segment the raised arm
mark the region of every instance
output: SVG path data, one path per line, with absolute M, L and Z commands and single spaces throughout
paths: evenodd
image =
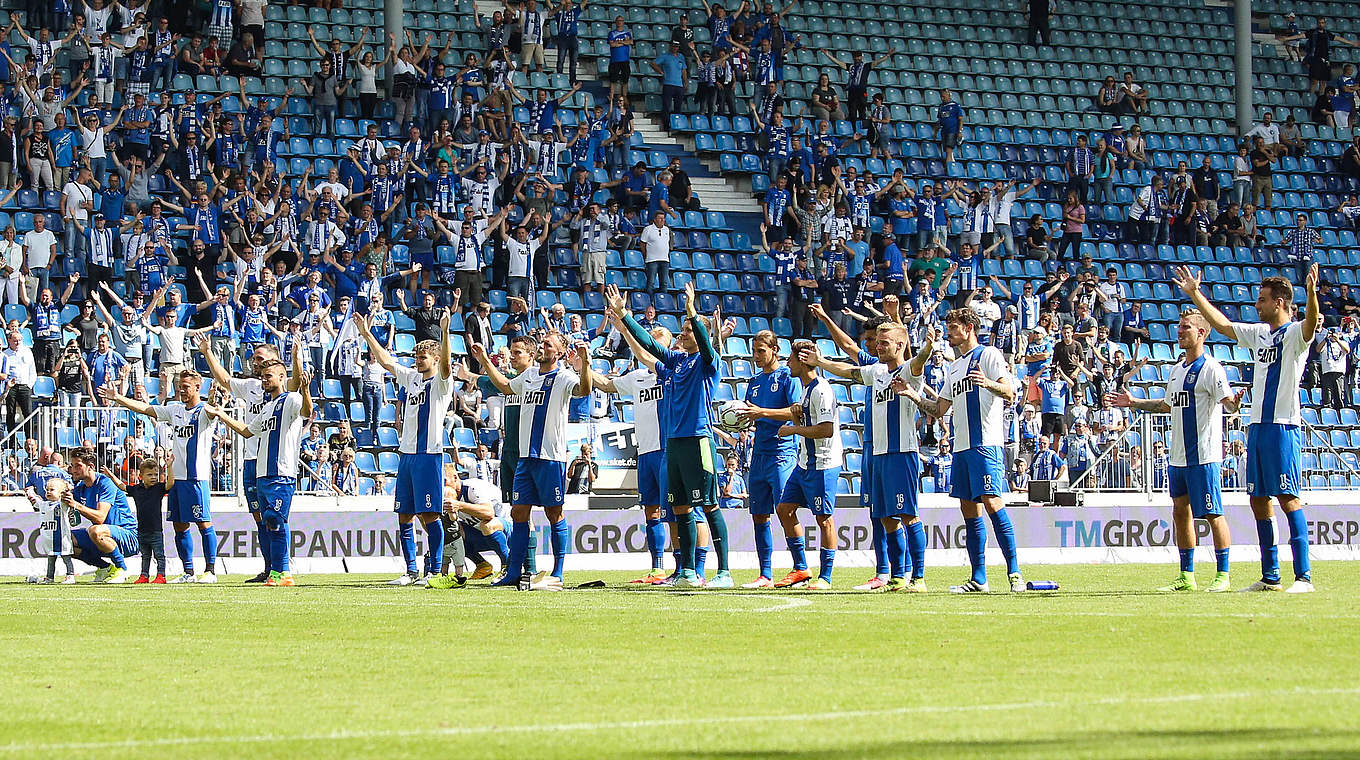
M 1317 284 L 1319 280 L 1319 265 L 1313 262 L 1305 279 L 1306 301 L 1306 307 L 1305 316 L 1302 327 L 1302 336 L 1306 343 L 1311 343 L 1316 333 L 1317 328 L 1320 323 L 1320 308 L 1317 293 Z
M 513 394 L 513 389 L 509 380 L 491 362 L 485 347 L 475 341 L 469 348 L 470 352 L 485 372 L 485 375 L 497 389 L 506 394 Z
M 1237 336 L 1231 322 L 1220 310 L 1209 301 L 1200 288 L 1201 278 L 1186 265 L 1177 266 L 1173 281 L 1191 300 L 1204 317 L 1212 329 L 1236 342 Z M 1316 319 L 1316 299 L 1315 296 L 1310 305 L 1312 317 Z M 1311 340 L 1312 330 L 1304 334 L 1307 339 Z
M 827 328 L 832 340 L 838 348 L 848 356 L 854 357 L 858 355 L 859 349 L 854 340 L 829 318 L 821 304 L 814 303 L 808 306 L 809 311 Z M 849 375 L 840 375 L 845 378 Z
M 356 326 L 364 338 L 371 354 L 377 363 L 390 373 L 396 374 L 397 364 L 395 360 L 382 344 L 378 342 L 376 338 L 372 333 L 369 326 L 367 316 L 355 313 L 352 317 Z

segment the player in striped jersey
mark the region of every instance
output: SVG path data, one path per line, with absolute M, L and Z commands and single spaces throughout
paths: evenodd
M 1006 359 L 997 348 L 979 344 L 979 318 L 972 309 L 962 308 L 949 311 L 946 316 L 946 338 L 958 356 L 949 366 L 945 383 L 936 399 L 926 400 L 906 386 L 897 386 L 924 411 L 937 419 L 950 412 L 953 442 L 951 497 L 958 498 L 965 521 L 966 545 L 972 571 L 970 581 L 950 588 L 952 593 L 984 593 L 989 591 L 985 565 L 986 523 L 982 516 L 983 509 L 989 515 L 1006 562 L 1011 592 L 1024 592 L 1026 588 L 1019 566 L 1013 526 L 1000 495 L 1008 490 L 1004 454 L 1006 433 L 1003 421 L 1005 406 L 1015 402 L 1016 392 Z
M 462 576 L 462 558 L 472 559 L 477 567 L 489 566 L 480 552 L 488 550 L 493 551 L 505 570 L 509 552 L 505 526 L 510 523 L 509 507 L 501 500 L 497 486 L 486 480 L 462 477 L 457 467 L 446 463 L 443 522 L 445 526 L 445 561 L 440 575 L 431 580 L 431 587 L 442 589 L 460 588 L 467 583 Z M 450 546 L 461 542 L 463 546 L 461 556 L 456 552 L 451 557 Z M 459 536 L 454 542 L 449 540 L 451 536 Z M 479 577 L 488 577 L 490 569 Z
M 842 460 L 838 411 L 834 393 L 829 382 L 817 375 L 816 366 L 820 359 L 815 343 L 805 340 L 794 342 L 788 362 L 789 372 L 802 382 L 803 392 L 800 402 L 788 408 L 789 422 L 778 429 L 779 436 L 796 437 L 798 444 L 795 467 L 779 499 L 776 511 L 785 532 L 786 543 L 793 560 L 793 569 L 773 586 L 777 588 L 795 587 L 822 590 L 830 589 L 837 541 L 834 526 L 834 507 Z M 802 507 L 809 509 L 818 523 L 821 543 L 819 576 L 814 579 L 808 569 L 804 531 L 797 517 L 797 510 Z
M 253 378 L 233 378 L 213 353 L 209 340 L 201 335 L 197 337 L 197 345 L 208 366 L 214 383 L 230 389 L 232 395 L 242 407 L 242 422 L 247 425 L 254 423 L 265 403 L 262 369 L 269 363 L 278 362 L 283 365 L 277 348 L 268 344 L 258 344 L 248 359 Z M 247 437 L 243 443 L 242 494 L 249 512 L 256 523 L 259 549 L 265 564 L 262 572 L 244 582 L 249 583 L 263 583 L 268 579 L 270 570 L 270 544 L 264 531 L 261 514 L 262 503 L 256 489 L 256 473 L 259 448 L 259 437 Z M 298 391 L 297 378 L 296 374 L 288 379 L 288 391 Z M 299 358 L 303 352 L 295 351 L 294 358 Z
M 797 439 L 778 434 L 784 423 L 793 420 L 787 411 L 803 397 L 802 383 L 780 361 L 777 338 L 772 331 L 761 331 L 751 340 L 751 355 L 759 371 L 749 381 L 744 399 L 747 405 L 741 415 L 755 424 L 748 477 L 750 492 L 748 507 L 754 523 L 756 545 L 760 574 L 755 581 L 743 584 L 743 588 L 773 588 L 773 540 L 770 519 L 796 465 Z
M 1309 349 L 1321 320 L 1317 292 L 1319 269 L 1314 263 L 1305 278 L 1306 312 L 1303 322 L 1293 322 L 1293 285 L 1283 277 L 1265 277 L 1259 287 L 1255 306 L 1262 323 L 1249 324 L 1230 321 L 1200 290 L 1200 278 L 1186 266 L 1177 267 L 1175 281 L 1215 330 L 1253 353 L 1254 366 L 1247 446 L 1247 492 L 1255 518 L 1261 550 L 1262 577 L 1243 591 L 1282 591 L 1271 498 L 1275 498 L 1288 521 L 1295 582 L 1286 590 L 1291 593 L 1312 593 L 1308 543 L 1308 526 L 1299 496 L 1302 486 L 1302 439 L 1299 389 Z
M 697 302 L 693 283 L 686 283 L 686 319 L 675 341 L 676 351 L 661 345 L 628 313 L 626 301 L 614 284 L 606 287 L 606 299 L 609 309 L 621 318 L 628 334 L 647 352 L 656 357 L 664 372 L 667 413 L 663 429 L 666 435 L 667 501 L 676 518 L 676 542 L 680 552 L 680 569 L 674 585 L 684 588 L 695 588 L 705 585 L 697 572 L 696 557 L 699 530 L 692 508 L 699 505 L 705 511 L 718 561 L 718 573 L 707 585 L 711 588 L 729 588 L 733 585 L 728 564 L 728 540 L 726 524 L 717 504 L 717 473 L 716 448 L 713 438 L 713 395 L 721 376 L 721 361 L 705 321 L 697 313 Z
M 288 522 L 299 469 L 299 454 L 304 422 L 310 418 L 313 410 L 307 375 L 301 364 L 300 352 L 294 352 L 291 382 L 298 383 L 298 392 L 288 390 L 289 374 L 282 362 L 277 360 L 264 360 L 258 369 L 264 402 L 249 423 L 237 421 L 219 407 L 208 406 L 207 411 L 249 442 L 257 439 L 257 495 L 264 533 L 270 547 L 267 554 L 269 575 L 265 586 L 294 586 L 294 581 L 290 571 Z
M 521 567 L 527 553 L 532 506 L 542 507 L 551 527 L 550 539 L 555 566 L 549 575 L 534 582 L 533 590 L 561 590 L 565 559 L 570 533 L 563 513 L 567 456 L 566 429 L 570 399 L 590 396 L 593 384 L 588 343 L 578 342 L 569 354 L 565 336 L 553 332 L 538 344 L 536 364 L 513 378 L 506 378 L 490 361 L 484 346 L 475 342 L 470 348 L 473 356 L 485 370 L 492 383 L 504 393 L 518 395 L 520 399 L 519 442 L 521 457 L 516 468 L 512 498 L 509 568 Z M 508 573 L 493 585 L 514 586 L 521 580 Z M 560 364 L 563 358 L 571 358 L 580 374 Z
M 163 405 L 152 405 L 120 395 L 109 385 L 99 390 L 105 400 L 153 418 L 164 425 L 162 436 L 168 436 L 173 441 L 174 461 L 174 483 L 168 498 L 168 517 L 174 528 L 177 553 L 183 563 L 184 573 L 168 583 L 216 583 L 215 567 L 218 539 L 212 524 L 210 497 L 210 480 L 212 473 L 212 447 L 216 422 L 201 398 L 202 377 L 191 368 L 180 372 L 178 383 L 178 399 Z M 190 523 L 195 523 L 200 533 L 204 556 L 204 573 L 195 577 L 192 542 L 188 530 Z
M 875 343 L 878 362 L 855 365 L 820 359 L 815 363 L 833 374 L 850 379 L 869 388 L 868 414 L 874 433 L 871 447 L 874 465 L 862 481 L 861 489 L 869 494 L 871 516 L 880 523 L 888 540 L 887 552 L 891 577 L 881 588 L 886 591 L 925 592 L 924 563 L 927 536 L 918 516 L 920 463 L 916 405 L 909 397 L 898 393 L 896 386 L 902 382 L 919 393 L 924 383 L 924 366 L 929 352 L 922 350 L 908 363 L 905 354 L 910 344 L 907 328 L 896 323 L 887 323 L 877 329 Z
M 1224 592 L 1230 589 L 1229 564 L 1230 531 L 1222 510 L 1220 465 L 1223 457 L 1223 409 L 1236 413 L 1245 389 L 1234 395 L 1222 365 L 1203 350 L 1210 331 L 1209 323 L 1200 312 L 1192 310 L 1181 315 L 1176 338 L 1185 355 L 1171 369 L 1164 399 L 1136 399 L 1126 390 L 1105 395 L 1106 404 L 1156 413 L 1170 413 L 1171 444 L 1168 482 L 1174 508 L 1173 516 L 1180 559 L 1180 576 L 1161 591 L 1192 591 L 1196 589 L 1193 557 L 1197 541 L 1194 519 L 1205 519 L 1210 527 L 1215 548 L 1216 576 L 1205 591 Z
M 443 442 L 445 417 L 454 393 L 449 328 L 450 316 L 446 310 L 440 320 L 440 341 L 422 341 L 413 348 L 414 369 L 400 365 L 372 333 L 366 316 L 355 313 L 352 318 L 365 340 L 373 359 L 396 378 L 396 386 L 406 394 L 402 409 L 399 448 L 400 455 L 395 492 L 395 503 L 406 571 L 388 585 L 407 586 L 417 582 L 416 547 L 414 521 L 417 517 L 426 530 L 428 543 L 424 572 L 426 578 L 437 574 L 442 564 L 443 531 L 440 522 L 443 500 Z
M 634 351 L 634 357 L 641 366 L 617 378 L 597 377 L 595 386 L 606 393 L 630 396 L 633 400 L 634 426 L 637 454 L 637 480 L 639 499 L 644 511 L 646 543 L 651 561 L 651 571 L 632 583 L 656 585 L 664 582 L 663 556 L 666 544 L 666 533 L 662 515 L 662 497 L 665 487 L 665 454 L 660 415 L 664 392 L 664 387 L 657 373 L 657 359 L 644 351 Z M 612 311 L 609 316 L 623 333 L 621 320 Z

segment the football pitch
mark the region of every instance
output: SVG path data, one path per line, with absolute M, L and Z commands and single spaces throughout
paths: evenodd
M 538 758 L 1149 758 L 1360 758 L 1360 562 L 1315 564 L 1316 594 L 1158 594 L 1147 591 L 1172 579 L 1175 567 L 1158 565 L 1026 567 L 1028 578 L 1059 580 L 1061 592 L 957 597 L 945 589 L 965 576 L 961 568 L 935 568 L 927 595 L 832 592 L 686 592 L 627 589 L 624 573 L 567 572 L 568 585 L 603 578 L 609 589 L 525 593 L 474 586 L 456 591 L 384 587 L 385 576 L 309 576 L 296 589 L 243 586 L 235 575 L 214 586 L 29 586 L 13 578 L 0 583 L 0 666 L 5 674 L 0 720 L 0 757 Z M 836 583 L 844 589 L 868 577 L 862 568 L 839 570 Z M 1255 579 L 1255 563 L 1237 563 L 1233 580 L 1240 588 Z M 1201 556 L 1201 585 L 1212 575 Z

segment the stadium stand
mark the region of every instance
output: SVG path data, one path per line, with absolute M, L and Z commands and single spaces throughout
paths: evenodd
M 972 0 L 790 3 L 773 29 L 769 4 L 717 21 L 704 0 L 650 0 L 625 7 L 592 3 L 579 10 L 579 82 L 557 69 L 560 42 L 539 71 L 518 55 L 530 9 L 469 3 L 408 2 L 402 20 L 408 39 L 384 43 L 382 0 L 360 0 L 335 9 L 272 2 L 212 3 L 207 15 L 169 3 L 75 5 L 74 14 L 37 0 L 15 9 L 0 65 L 9 124 L 0 138 L 0 173 L 7 191 L 0 222 L 17 233 L 4 307 L 10 332 L 37 351 L 32 374 L 12 348 L 3 483 L 16 488 L 42 448 L 93 445 L 127 478 L 155 446 L 155 430 L 93 400 L 95 387 L 131 366 L 129 391 L 159 396 L 167 335 L 116 329 L 113 296 L 153 316 L 172 308 L 171 326 L 206 328 L 236 371 L 241 346 L 265 340 L 305 353 L 323 400 L 310 442 L 308 491 L 389 492 L 397 464 L 393 384 L 370 371 L 344 330 L 349 307 L 381 305 L 390 344 L 405 360 L 441 308 L 452 308 L 457 354 L 476 336 L 502 349 L 515 332 L 549 328 L 594 339 L 598 371 L 624 371 L 629 361 L 603 320 L 599 281 L 628 290 L 634 311 L 676 330 L 684 283 L 695 283 L 701 309 L 730 319 L 721 399 L 744 397 L 753 334 L 772 329 L 786 355 L 793 337 L 814 336 L 826 354 L 841 353 L 807 307 L 819 301 L 834 322 L 853 331 L 862 301 L 900 290 L 917 346 L 940 348 L 939 317 L 947 303 L 981 302 L 994 340 L 1023 366 L 1029 342 L 1059 340 L 1063 323 L 1079 328 L 1067 419 L 1093 422 L 1089 446 L 1106 464 L 1085 486 L 1141 490 L 1131 459 L 1146 453 L 1162 478 L 1161 432 L 1129 426 L 1096 406 L 1107 382 L 1157 393 L 1166 376 L 1182 299 L 1168 280 L 1175 264 L 1200 265 L 1215 301 L 1234 319 L 1254 319 L 1254 286 L 1267 276 L 1298 277 L 1311 259 L 1325 270 L 1324 314 L 1338 344 L 1320 341 L 1300 392 L 1311 437 L 1305 467 L 1310 488 L 1360 487 L 1359 306 L 1355 299 L 1360 151 L 1336 118 L 1318 124 L 1306 69 L 1272 41 L 1255 44 L 1255 100 L 1275 121 L 1254 130 L 1274 172 L 1237 168 L 1230 9 L 1161 2 L 1065 3 L 1054 15 L 1050 44 L 1026 45 L 1026 11 Z M 468 386 L 459 397 L 445 446 L 468 469 L 496 456 L 499 404 Z M 1360 25 L 1342 2 L 1262 3 L 1263 22 L 1289 36 L 1283 13 L 1293 9 L 1305 31 L 1323 17 L 1340 37 L 1360 38 Z M 630 104 L 621 111 L 608 98 L 614 17 L 631 33 Z M 525 270 L 490 227 L 525 225 L 548 246 Z M 75 348 L 64 371 L 38 295 L 48 279 Z M 862 389 L 840 385 L 844 442 L 852 458 L 860 450 Z M 459 221 L 467 204 L 487 212 L 474 222 L 483 271 L 460 267 Z M 1354 100 L 1353 49 L 1331 41 L 1337 97 L 1325 111 Z M 663 257 L 644 250 L 637 240 L 655 208 L 672 209 Z M 1249 381 L 1249 356 L 1217 335 L 1211 349 L 1237 384 Z M 1018 409 L 1012 437 L 1027 480 L 1037 432 Z M 228 491 L 239 453 L 225 433 L 218 448 L 215 487 Z M 1033 337 L 1038 310 L 1023 301 L 1026 286 L 1056 307 L 1046 335 Z M 788 236 L 810 259 L 806 272 L 760 244 Z M 84 233 L 96 212 L 120 231 L 108 252 Z M 632 419 L 628 402 L 595 402 L 575 417 Z M 259 295 L 270 333 L 248 333 L 244 302 Z M 857 54 L 874 63 L 864 88 L 846 89 Z M 681 107 L 663 101 L 680 65 L 687 58 Z M 944 458 L 936 448 L 925 488 L 945 488 Z M 1109 168 L 1078 139 L 1122 148 Z M 1074 463 L 1089 442 L 1064 438 L 1051 443 Z M 914 257 L 922 240 L 947 243 L 947 258 Z M 967 242 L 1000 246 L 973 264 L 959 250 Z M 438 162 L 467 177 L 440 193 Z M 99 357 L 98 334 L 109 334 L 123 362 Z M 942 139 L 955 122 L 945 91 L 960 110 L 957 149 Z M 92 314 L 80 311 L 101 280 L 110 287 Z M 603 267 L 584 266 L 604 225 Z M 897 186 L 915 219 L 894 221 Z M 772 194 L 772 183 L 792 189 L 785 213 Z M 847 466 L 843 492 L 858 493 L 860 479 Z M 381 62 L 397 67 L 391 87 L 382 84 Z M 1230 203 L 1263 200 L 1235 219 Z M 593 219 L 577 212 L 618 199 Z M 801 156 L 803 171 L 783 171 L 789 156 Z M 1230 455 L 1243 439 L 1240 426 L 1229 432 Z M 922 206 L 927 183 L 943 203 Z M 845 263 L 847 285 L 836 284 L 835 263 Z M 883 256 L 898 241 L 907 261 Z M 417 201 L 445 220 L 434 228 Z M 1274 192 L 1253 193 L 1252 173 Z M 932 236 L 922 217 L 942 219 Z M 728 86 L 736 109 L 721 108 Z

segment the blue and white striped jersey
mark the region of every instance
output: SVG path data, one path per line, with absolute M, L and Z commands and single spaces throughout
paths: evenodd
M 157 420 L 164 424 L 162 435 L 171 438 L 175 460 L 173 466 L 175 480 L 180 482 L 195 481 L 209 481 L 212 473 L 212 454 L 213 435 L 217 422 L 206 410 L 206 405 L 201 401 L 193 407 L 187 407 L 181 401 L 172 401 L 164 405 L 153 405 L 151 408 Z
M 980 370 L 989 381 L 1010 377 L 1006 361 L 998 349 L 988 346 L 977 346 L 950 364 L 945 384 L 939 392 L 941 397 L 952 402 L 951 417 L 953 433 L 953 450 L 957 452 L 987 446 L 1005 446 L 1006 430 L 1003 419 L 1006 402 L 995 394 L 977 387 L 968 377 L 973 370 Z
M 1254 364 L 1253 386 L 1251 394 L 1250 423 L 1277 423 L 1297 426 L 1301 424 L 1301 414 L 1298 395 L 1309 347 L 1303 336 L 1303 325 L 1299 322 L 1291 322 L 1276 330 L 1264 323 L 1249 324 L 1233 323 L 1238 345 L 1252 352 Z
M 519 433 L 520 457 L 567 462 L 567 423 L 569 406 L 580 379 L 572 370 L 560 366 L 547 373 L 541 372 L 537 366 L 532 366 L 510 381 L 512 389 L 520 398 Z
M 871 389 L 867 405 L 872 416 L 873 439 L 871 443 L 873 455 L 919 452 L 919 441 L 917 429 L 917 407 L 912 401 L 896 392 L 891 385 L 898 378 L 905 380 L 910 387 L 919 392 L 923 385 L 924 376 L 912 376 L 908 363 L 904 363 L 892 370 L 882 363 L 862 365 L 855 370 L 855 380 Z
M 248 427 L 258 441 L 257 477 L 297 477 L 300 446 L 305 419 L 301 416 L 302 396 L 296 392 L 286 392 L 268 400 L 256 418 Z
M 443 454 L 443 431 L 446 414 L 454 393 L 453 377 L 442 378 L 437 370 L 428 380 L 413 368 L 397 366 L 394 373 L 397 387 L 407 393 L 403 405 L 403 415 L 399 449 L 401 454 Z
M 1219 462 L 1223 460 L 1223 415 L 1222 400 L 1233 395 L 1222 365 L 1208 354 L 1204 354 L 1188 364 L 1183 360 L 1172 366 L 1166 388 L 1166 401 L 1171 407 L 1171 440 L 1169 444 L 1170 464 L 1179 468 Z
M 808 471 L 838 468 L 843 465 L 842 448 L 840 437 L 839 417 L 835 395 L 830 383 L 821 377 L 816 377 L 805 386 L 802 400 L 802 418 L 798 423 L 805 426 L 815 426 L 830 421 L 833 426 L 832 435 L 826 438 L 810 438 L 798 436 L 798 465 Z
M 659 408 L 663 393 L 663 386 L 656 374 L 644 367 L 636 369 L 613 380 L 614 386 L 619 393 L 632 397 L 633 401 L 635 435 L 638 455 L 661 451 L 663 445 Z

